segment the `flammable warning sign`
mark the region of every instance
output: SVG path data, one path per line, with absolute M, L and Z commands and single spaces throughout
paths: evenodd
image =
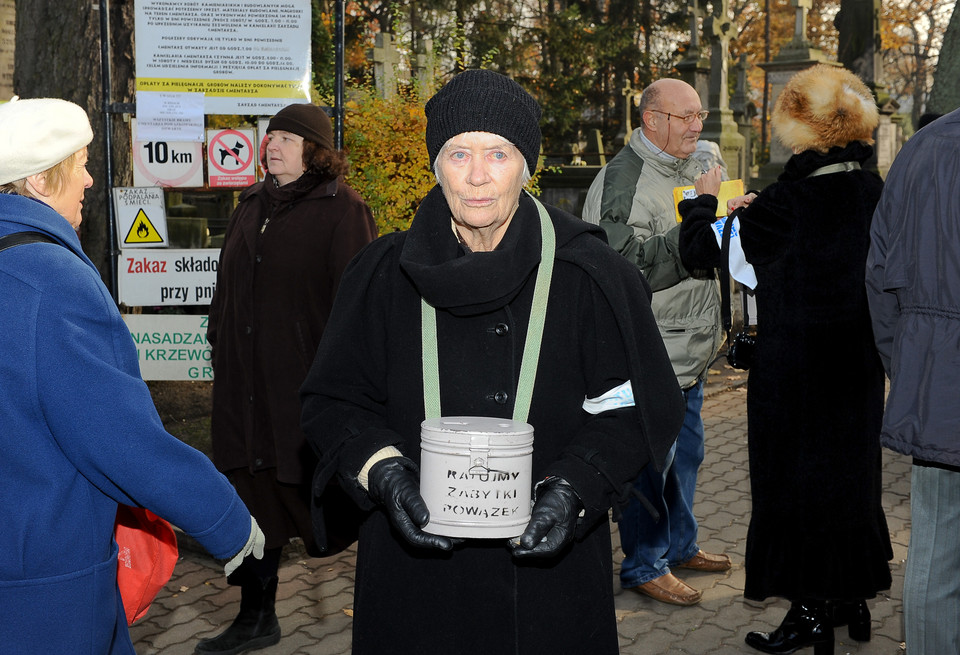
M 168 245 L 164 197 L 162 187 L 120 187 L 114 189 L 114 203 L 117 219 L 119 248 L 135 248 L 164 247 Z

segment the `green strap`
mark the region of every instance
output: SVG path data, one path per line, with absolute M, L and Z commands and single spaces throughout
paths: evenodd
M 513 421 L 527 422 L 539 359 L 556 248 L 556 235 L 543 204 L 531 196 L 538 209 L 542 239 L 541 260 L 538 267 L 530 318 L 527 330 L 514 408 Z M 437 418 L 441 416 L 438 347 L 437 336 L 436 311 L 425 299 L 421 299 L 421 324 L 424 400 L 425 418 Z

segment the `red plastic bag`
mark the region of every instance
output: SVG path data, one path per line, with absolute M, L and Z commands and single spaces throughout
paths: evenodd
M 119 546 L 117 580 L 129 626 L 144 616 L 159 590 L 169 581 L 178 558 L 178 550 L 175 532 L 168 522 L 146 509 L 119 504 L 115 526 L 115 538 Z

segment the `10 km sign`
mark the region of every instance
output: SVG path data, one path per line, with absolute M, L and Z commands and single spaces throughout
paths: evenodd
M 203 144 L 199 142 L 155 141 L 137 141 L 135 120 L 133 122 L 134 141 L 133 146 L 134 174 L 134 186 L 193 187 L 202 187 L 204 182 L 203 173 Z

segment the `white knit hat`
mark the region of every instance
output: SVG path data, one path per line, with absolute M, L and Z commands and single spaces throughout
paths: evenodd
M 14 97 L 10 102 L 0 105 L 0 184 L 16 181 L 47 170 L 88 145 L 93 140 L 93 133 L 87 114 L 80 106 L 68 101 L 52 98 L 27 99 L 23 100 Z

